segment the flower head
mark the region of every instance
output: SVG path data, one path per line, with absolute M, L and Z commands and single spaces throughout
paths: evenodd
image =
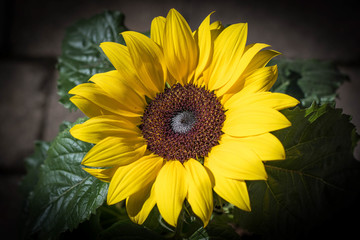
M 206 17 L 197 30 L 192 32 L 186 21 L 176 10 L 171 9 L 166 17 L 157 17 L 152 21 L 150 38 L 140 33 L 128 31 L 122 33 L 127 46 L 111 42 L 105 42 L 99 45 L 117 70 L 96 74 L 86 83 L 78 85 L 70 91 L 72 102 L 90 118 L 85 123 L 73 126 L 70 133 L 77 139 L 95 144 L 82 161 L 85 170 L 101 180 L 110 182 L 107 199 L 108 204 L 114 204 L 125 199 L 128 216 L 135 222 L 141 224 L 145 221 L 152 208 L 156 205 L 165 221 L 175 227 L 185 199 L 189 203 L 193 212 L 207 225 L 213 210 L 213 190 L 221 197 L 241 209 L 250 211 L 250 203 L 245 180 L 265 180 L 267 175 L 262 161 L 285 159 L 284 146 L 269 132 L 290 126 L 290 122 L 278 111 L 298 104 L 298 100 L 283 94 L 269 92 L 277 77 L 277 66 L 266 66 L 270 59 L 280 53 L 272 50 L 262 50 L 269 46 L 265 44 L 256 44 L 246 45 L 247 33 L 247 24 L 241 23 L 224 28 L 219 22 L 210 23 L 210 15 Z

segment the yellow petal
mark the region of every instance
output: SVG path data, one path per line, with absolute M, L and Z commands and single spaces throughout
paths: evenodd
M 91 81 L 104 90 L 107 94 L 120 103 L 123 108 L 137 113 L 142 114 L 145 108 L 146 104 L 144 97 L 142 97 L 134 90 L 136 85 L 132 86 L 127 85 L 127 83 L 121 79 L 121 77 L 118 71 L 114 70 L 108 72 L 96 74 L 91 77 L 89 81 Z
M 228 92 L 234 92 L 232 88 L 238 88 L 239 85 L 243 87 L 243 81 L 241 77 L 248 66 L 253 59 L 256 54 L 262 49 L 270 46 L 266 44 L 256 43 L 257 44 L 252 44 L 247 46 L 243 55 L 241 58 L 240 62 L 234 66 L 235 70 L 234 74 L 233 75 L 229 80 L 222 88 L 218 90 L 218 95 L 220 96 Z
M 212 184 L 209 176 L 203 165 L 199 162 L 193 159 L 190 159 L 183 164 L 186 170 L 186 177 L 188 185 L 188 190 L 187 199 L 193 211 L 203 222 L 205 228 L 209 221 L 212 214 L 213 208 L 213 203 Z
M 185 174 L 185 169 L 180 162 L 175 160 L 176 161 L 167 161 L 166 163 L 160 171 L 156 179 L 155 184 L 155 193 L 157 205 L 161 215 L 167 223 L 168 223 L 176 228 L 178 217 L 182 209 L 183 203 L 187 193 L 187 186 Z
M 278 75 L 278 70 L 276 64 L 275 66 L 271 66 L 257 69 L 251 73 L 248 77 L 245 78 L 243 88 L 240 93 L 241 95 L 252 94 L 250 93 L 269 91 L 274 84 L 277 79 Z
M 108 111 L 103 108 L 99 107 L 99 106 L 92 102 L 87 99 L 77 95 L 70 97 L 70 101 L 76 105 L 84 114 L 90 118 L 102 115 L 108 115 L 112 113 Z
M 112 167 L 114 168 L 105 169 L 101 169 L 87 168 L 83 168 L 83 170 L 84 170 L 93 176 L 97 178 L 102 181 L 106 182 L 110 182 L 114 174 L 118 168 L 119 167 Z
M 221 91 L 218 95 L 222 96 L 222 103 L 223 103 L 227 100 L 233 95 L 243 90 L 245 84 L 249 85 L 249 79 L 246 80 L 249 76 L 253 74 L 256 70 L 261 71 L 270 60 L 274 57 L 281 54 L 279 52 L 272 50 L 265 50 L 258 52 L 250 62 L 244 71 L 237 83 L 232 86 L 230 90 L 228 90 L 224 95 Z M 267 85 L 272 86 L 275 81 L 276 81 L 277 77 L 277 69 L 271 68 L 265 68 L 265 71 L 270 70 L 269 73 L 272 73 L 271 78 L 267 77 L 263 80 L 263 85 L 267 80 Z M 271 89 L 267 87 L 266 89 Z
M 73 137 L 85 142 L 93 143 L 95 144 L 108 137 L 124 137 L 124 138 L 133 136 L 137 134 L 141 134 L 139 128 L 133 123 L 119 116 L 106 115 L 104 116 L 99 116 L 92 118 L 81 124 L 77 124 L 70 129 L 70 132 Z
M 133 137 L 122 138 L 120 137 L 110 137 L 106 138 L 98 143 L 87 153 L 82 162 L 83 165 L 91 167 L 106 167 L 121 166 L 129 164 L 137 160 L 143 156 L 146 150 L 146 144 L 145 140 L 136 133 Z
M 211 35 L 212 41 L 216 41 L 215 40 L 219 35 L 225 28 L 224 27 L 221 23 L 220 21 L 216 21 L 214 22 L 210 25 Z
M 210 24 L 210 32 L 211 36 L 212 50 L 211 54 L 213 54 L 213 50 L 214 46 L 213 46 L 216 39 L 225 28 L 224 27 L 221 23 L 220 21 L 217 21 Z M 204 77 L 204 81 L 206 84 L 206 86 L 208 86 L 210 77 L 209 78 L 210 72 L 208 68 L 205 68 L 203 72 Z M 212 57 L 211 55 L 211 59 L 212 61 Z
M 136 107 L 135 109 L 126 108 L 124 103 L 121 103 L 117 101 L 101 88 L 95 84 L 91 83 L 84 83 L 75 87 L 69 91 L 69 94 L 74 94 L 86 99 L 100 107 L 100 108 L 105 110 L 114 114 L 122 115 L 132 117 L 141 116 L 143 111 L 143 106 Z
M 142 95 L 149 92 L 145 84 L 144 86 L 138 77 L 136 70 L 133 65 L 130 54 L 127 47 L 121 44 L 113 42 L 104 42 L 100 44 L 100 46 L 110 61 L 119 73 L 122 81 L 125 81 L 128 86 L 132 86 L 138 93 Z
M 235 86 L 225 94 L 217 92 L 217 96 L 221 96 L 221 103 L 225 105 L 226 102 L 235 95 L 239 98 L 246 95 L 254 93 L 259 92 L 269 91 L 277 79 L 278 73 L 277 66 L 271 66 L 269 67 L 259 68 L 249 73 L 246 73 L 244 78 L 239 80 Z
M 250 62 L 244 72 L 244 76 L 241 77 L 246 77 L 248 72 L 249 73 L 250 73 L 256 69 L 265 67 L 272 58 L 281 54 L 277 51 L 273 50 L 264 50 L 257 53 Z
M 225 108 L 228 109 L 238 108 L 240 106 L 259 105 L 277 110 L 280 110 L 291 107 L 295 106 L 300 103 L 298 100 L 288 95 L 280 93 L 264 92 L 256 92 L 258 93 L 244 95 L 242 94 L 236 94 L 231 97 L 224 105 Z
M 210 169 L 214 174 L 219 174 L 229 178 L 240 180 L 263 180 L 267 179 L 267 175 L 263 164 L 261 160 L 258 155 L 244 144 L 241 143 L 228 138 L 222 138 L 220 144 L 212 148 L 212 149 L 208 156 L 205 160 L 204 165 Z
M 166 19 L 163 48 L 165 60 L 169 71 L 174 78 L 183 85 L 189 82 L 193 75 L 197 64 L 198 56 L 198 50 L 190 28 L 188 24 L 181 14 L 174 9 L 171 9 L 168 14 Z
M 210 26 L 210 17 L 212 13 L 210 13 L 203 21 L 196 32 L 195 37 L 195 39 L 199 48 L 199 60 L 198 65 L 196 69 L 195 76 L 194 80 L 196 81 L 202 74 L 205 68 L 207 68 L 210 62 L 213 48 L 213 45 L 211 37 Z
M 128 197 L 126 201 L 126 207 L 129 218 L 134 222 L 140 225 L 144 223 L 144 222 L 155 205 L 156 203 L 155 199 L 156 200 L 154 192 L 154 185 L 155 184 L 151 183 L 145 187 L 140 191 Z
M 114 115 L 115 113 L 109 111 L 97 105 L 89 100 L 78 95 L 77 95 L 70 97 L 70 101 L 74 103 L 84 114 L 90 118 L 91 118 L 103 115 Z M 133 114 L 133 113 L 126 111 L 124 111 L 120 113 L 118 111 L 117 115 L 118 115 L 137 125 L 141 124 L 141 120 L 139 116 Z
M 118 168 L 113 177 L 110 183 L 107 198 L 107 202 L 109 205 L 117 203 L 138 192 L 143 191 L 144 187 L 151 183 L 156 177 L 163 164 L 163 159 L 160 157 L 152 154 L 150 155 L 144 156 L 138 160 L 128 165 Z
M 154 18 L 151 24 L 150 38 L 155 42 L 161 46 L 163 46 L 163 41 L 165 25 L 166 20 L 164 17 L 160 16 L 155 18 Z
M 258 105 L 253 104 L 248 106 L 241 106 L 237 109 L 230 109 L 225 113 L 226 119 L 222 130 L 226 133 L 231 136 L 244 137 L 257 135 L 277 130 L 291 126 L 291 124 L 286 117 L 276 110 Z
M 215 183 L 214 190 L 219 196 L 237 207 L 243 210 L 247 211 L 251 211 L 249 195 L 248 194 L 246 183 L 245 181 L 228 178 L 218 174 L 214 174 Z
M 225 134 L 222 136 L 222 140 L 229 139 L 227 140 L 239 142 L 238 144 L 251 150 L 256 153 L 257 156 L 263 161 L 277 160 L 281 160 L 285 159 L 285 152 L 284 148 L 282 144 L 275 136 L 270 133 L 266 133 L 264 134 L 247 137 L 232 137 Z
M 241 60 L 245 47 L 247 36 L 247 24 L 243 23 L 235 24 L 228 27 L 224 30 L 221 33 L 216 39 L 214 43 L 214 51 L 212 63 L 209 68 L 209 74 L 208 78 L 209 83 L 209 87 L 211 90 L 215 90 L 225 85 L 228 81 L 233 81 L 232 78 L 236 76 L 239 71 L 239 64 Z
M 165 85 L 166 77 L 167 72 L 163 57 L 163 54 L 159 46 L 153 41 L 143 34 L 131 31 L 127 31 L 122 33 L 122 37 L 123 36 L 128 48 L 134 66 L 137 72 L 139 77 L 145 86 L 152 89 L 153 93 L 152 98 L 158 93 L 163 91 Z

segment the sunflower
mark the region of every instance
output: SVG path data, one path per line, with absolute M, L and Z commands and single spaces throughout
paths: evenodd
M 181 14 L 172 8 L 166 17 L 157 17 L 152 21 L 150 38 L 140 33 L 129 31 L 121 33 L 127 46 L 112 42 L 103 42 L 100 46 L 116 70 L 97 74 L 91 77 L 88 83 L 83 83 L 70 90 L 71 101 L 90 118 L 86 122 L 74 126 L 70 131 L 73 137 L 83 141 L 95 144 L 81 162 L 84 170 L 99 179 L 110 183 L 107 196 L 107 203 L 111 205 L 126 200 L 126 207 L 129 217 L 138 224 L 143 223 L 155 205 L 166 222 L 175 227 L 185 200 L 190 205 L 193 213 L 202 220 L 204 226 L 208 225 L 213 209 L 213 190 L 222 198 L 239 208 L 249 212 L 251 209 L 245 180 L 266 180 L 267 176 L 263 161 L 280 160 L 285 158 L 284 148 L 279 140 L 269 132 L 291 126 L 290 122 L 278 111 L 298 104 L 297 100 L 287 95 L 268 92 L 277 78 L 277 66 L 266 66 L 269 61 L 279 53 L 272 50 L 263 50 L 270 45 L 257 43 L 246 45 L 247 31 L 247 23 L 234 24 L 224 28 L 219 21 L 210 24 L 210 13 L 203 21 L 197 30 L 193 32 Z

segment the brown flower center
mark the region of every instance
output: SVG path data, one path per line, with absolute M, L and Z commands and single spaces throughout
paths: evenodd
M 159 93 L 151 103 L 145 109 L 140 127 L 144 137 L 147 141 L 149 150 L 168 160 L 177 160 L 183 162 L 191 158 L 195 159 L 207 156 L 212 147 L 216 146 L 223 132 L 221 131 L 225 117 L 225 113 L 223 107 L 214 93 L 200 87 L 190 84 L 183 86 L 180 84 L 174 84 L 171 88 L 167 88 L 163 93 Z

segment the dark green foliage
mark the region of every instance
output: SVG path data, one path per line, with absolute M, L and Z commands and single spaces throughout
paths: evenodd
M 81 166 L 81 162 L 84 156 L 91 148 L 92 144 L 85 143 L 75 139 L 70 135 L 69 130 L 71 125 L 57 136 L 50 146 L 42 145 L 42 149 L 38 150 L 31 159 L 39 158 L 39 161 L 45 158 L 44 162 L 37 167 L 38 181 L 32 180 L 35 185 L 27 200 L 27 215 L 24 230 L 24 237 L 34 234 L 39 234 L 40 237 L 45 239 L 53 237 L 66 230 L 71 230 L 77 227 L 79 223 L 89 219 L 90 215 L 96 212 L 96 209 L 102 205 L 106 197 L 108 183 L 107 184 L 93 177 L 83 170 Z M 81 119 L 74 124 L 83 122 L 85 119 Z M 24 179 L 27 183 L 30 174 Z M 46 147 L 48 150 L 45 157 Z
M 313 60 L 300 60 L 278 59 L 274 59 L 268 65 L 278 65 L 279 75 L 278 79 L 271 90 L 271 91 L 285 93 L 290 95 L 300 100 L 303 107 L 309 107 L 314 102 L 321 104 L 334 102 L 336 97 L 336 91 L 341 84 L 348 79 L 346 75 L 342 74 L 332 62 Z
M 252 232 L 264 234 L 265 238 L 275 238 L 287 237 L 294 238 L 309 237 L 314 233 L 314 229 L 318 228 L 329 219 L 337 221 L 336 216 L 345 210 L 347 206 L 353 206 L 354 210 L 359 209 L 355 203 L 359 201 L 360 179 L 360 163 L 354 159 L 353 154 L 354 143 L 352 139 L 358 139 L 354 127 L 349 121 L 349 116 L 343 115 L 341 110 L 332 108 L 328 105 L 318 106 L 314 104 L 308 109 L 285 110 L 283 112 L 292 123 L 292 127 L 278 131 L 274 134 L 281 140 L 286 150 L 286 161 L 269 161 L 265 165 L 269 177 L 267 181 L 249 181 L 248 185 L 252 208 L 252 212 L 248 213 L 236 210 L 236 223 Z M 333 235 L 337 229 L 333 229 Z M 347 222 L 353 221 L 350 218 Z
M 59 73 L 58 86 L 58 93 L 60 96 L 60 101 L 66 108 L 73 109 L 77 109 L 69 100 L 70 97 L 68 91 L 77 85 L 88 81 L 92 75 L 114 69 L 113 67 L 99 46 L 100 43 L 110 41 L 112 42 L 125 43 L 120 33 L 127 30 L 124 24 L 124 15 L 119 12 L 108 11 L 86 20 L 82 20 L 76 23 L 67 29 L 62 45 L 62 53 L 58 60 L 58 65 L 57 65 Z

